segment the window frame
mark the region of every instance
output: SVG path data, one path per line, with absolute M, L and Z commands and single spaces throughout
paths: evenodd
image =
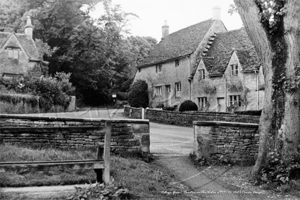
M 175 97 L 181 97 L 181 90 L 182 90 L 181 86 L 181 82 L 175 82 Z
M 162 64 L 157 64 L 156 67 L 156 73 L 161 73 L 162 71 Z
M 165 85 L 165 89 L 167 93 L 171 93 L 171 85 L 169 84 L 167 85 Z
M 199 80 L 204 80 L 206 77 L 205 69 L 201 69 L 197 70 L 199 71 Z
M 241 95 L 229 95 L 229 106 L 236 106 L 237 104 L 237 107 L 241 107 L 242 105 L 241 99 Z
M 232 64 L 230 65 L 231 67 L 231 76 L 238 76 L 239 74 L 239 69 L 238 64 Z
M 18 60 L 19 59 L 19 55 L 20 49 L 18 48 L 14 48 L 8 47 L 7 49 L 6 47 L 7 53 L 7 55 L 9 59 L 14 59 Z
M 199 109 L 203 109 L 207 107 L 206 106 L 208 105 L 208 102 L 207 97 L 198 97 L 198 103 Z
M 162 86 L 155 86 L 155 94 L 158 96 L 162 96 Z
M 175 61 L 175 67 L 181 66 L 180 65 L 180 61 L 181 60 L 177 59 Z

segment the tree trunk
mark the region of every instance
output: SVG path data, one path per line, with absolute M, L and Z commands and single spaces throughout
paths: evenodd
M 295 81 L 297 76 L 296 72 L 299 64 L 299 35 L 300 3 L 296 0 L 288 0 L 284 3 L 287 10 L 280 23 L 283 27 L 281 31 L 271 33 L 269 28 L 261 20 L 259 7 L 254 0 L 234 0 L 249 37 L 255 47 L 256 51 L 260 57 L 265 79 L 265 94 L 264 105 L 259 125 L 259 131 L 260 135 L 258 155 L 255 165 L 252 170 L 252 175 L 256 177 L 265 163 L 268 150 L 276 150 L 280 152 L 283 158 L 287 158 L 296 155 L 299 141 L 299 95 L 298 86 L 291 91 L 293 81 Z
M 299 113 L 300 109 L 299 98 L 299 85 L 294 85 L 296 80 L 299 75 L 299 66 L 300 34 L 300 4 L 299 0 L 288 0 L 285 5 L 286 9 L 284 20 L 285 39 L 287 46 L 287 61 L 285 66 L 286 70 L 285 69 L 287 79 L 288 87 L 290 91 L 286 92 L 285 97 L 285 111 L 283 121 L 282 132 L 282 136 L 281 140 L 283 144 L 282 149 L 281 148 L 283 158 L 288 159 L 298 155 L 299 135 L 300 128 Z M 294 89 L 290 87 L 297 87 Z

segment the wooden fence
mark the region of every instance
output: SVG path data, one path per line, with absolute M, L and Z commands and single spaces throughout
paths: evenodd
M 105 124 L 106 131 L 105 132 L 104 144 L 102 143 L 98 143 L 97 150 L 97 155 L 96 159 L 90 160 L 75 160 L 53 161 L 42 161 L 20 162 L 0 162 L 0 173 L 6 173 L 4 172 L 14 171 L 18 172 L 25 169 L 31 171 L 46 171 L 51 169 L 55 167 L 72 169 L 76 170 L 81 169 L 94 169 L 97 178 L 97 182 L 108 184 L 110 181 L 110 159 L 111 137 L 111 122 L 107 121 Z M 6 126 L 5 130 L 9 129 Z M 1 132 L 2 127 L 0 127 Z M 11 129 L 14 129 L 13 126 Z M 60 127 L 56 127 L 59 129 Z

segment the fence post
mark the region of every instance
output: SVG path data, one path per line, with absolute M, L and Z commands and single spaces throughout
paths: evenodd
M 142 108 L 141 113 L 142 114 L 141 119 L 144 119 L 145 117 L 145 110 L 146 109 Z
M 107 120 L 105 124 L 106 130 L 104 141 L 104 152 L 103 156 L 104 164 L 103 180 L 105 184 L 109 184 L 110 182 L 110 157 L 111 135 L 111 122 Z
M 103 143 L 100 143 L 99 141 L 97 148 L 97 155 L 96 159 L 98 160 L 102 160 L 103 156 L 104 146 L 103 148 Z M 96 181 L 100 183 L 103 183 L 103 176 L 102 178 L 103 173 L 103 169 L 94 169 L 94 170 L 96 174 Z

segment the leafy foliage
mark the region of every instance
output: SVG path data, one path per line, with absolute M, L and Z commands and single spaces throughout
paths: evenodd
M 216 87 L 212 85 L 209 81 L 205 81 L 207 82 L 203 82 L 203 89 L 206 95 L 207 94 L 215 94 L 216 92 Z
M 187 111 L 196 111 L 198 110 L 198 106 L 192 101 L 191 100 L 187 100 L 185 101 L 180 105 L 179 110 L 180 112 Z
M 13 30 L 16 32 L 23 32 L 27 14 L 32 17 L 34 28 L 33 35 L 35 39 L 37 47 L 43 55 L 45 60 L 49 62 L 49 74 L 53 75 L 57 72 L 62 72 L 71 73 L 72 75 L 70 80 L 77 89 L 77 97 L 81 98 L 86 104 L 96 105 L 103 104 L 111 101 L 111 91 L 118 88 L 118 91 L 126 92 L 129 88 L 136 72 L 136 66 L 150 51 L 157 42 L 152 37 L 127 37 L 128 33 L 126 29 L 126 25 L 130 17 L 135 15 L 131 13 L 127 13 L 121 10 L 120 6 L 116 6 L 112 5 L 110 0 L 78 0 L 74 1 L 56 0 L 47 1 L 41 0 L 25 0 L 20 2 L 16 0 L 12 0 L 8 3 L 0 2 L 0 9 L 2 16 L 0 16 L 0 26 L 2 26 L 7 30 Z M 89 13 L 97 3 L 102 3 L 105 12 L 98 19 L 94 19 L 90 17 Z
M 129 92 L 128 97 L 128 102 L 131 107 L 141 107 L 145 108 L 148 107 L 149 103 L 148 90 L 148 84 L 143 80 L 137 80 L 132 86 Z
M 289 184 L 292 179 L 298 179 L 300 178 L 299 174 L 300 170 L 300 163 L 299 158 L 295 157 L 287 160 L 282 158 L 282 157 L 276 150 L 268 153 L 267 158 L 266 166 L 261 170 L 259 178 L 257 179 L 257 183 L 262 184 L 270 184 L 276 187 Z
M 36 96 L 30 95 L 24 95 L 8 94 L 1 94 L 0 97 L 0 101 L 4 102 L 13 103 L 11 104 L 25 103 L 29 104 L 33 107 L 34 107 L 38 104 L 38 100 Z
M 53 105 L 57 105 L 61 106 L 65 108 L 69 105 L 70 99 L 70 95 L 74 94 L 75 89 L 69 81 L 70 76 L 71 74 L 60 73 L 56 73 L 54 77 L 46 77 L 48 78 L 41 77 L 39 78 L 35 77 L 31 78 L 26 76 L 23 81 L 17 80 L 19 79 L 14 79 L 0 78 L 0 85 L 4 86 L 5 90 L 10 93 L 32 94 L 33 95 L 39 96 L 39 102 L 40 106 L 44 111 L 48 111 Z M 12 100 L 13 104 L 17 102 L 17 100 Z
M 243 87 L 242 81 L 239 79 L 228 79 L 227 81 L 227 85 L 228 91 L 233 92 L 239 92 L 243 91 L 244 88 Z

